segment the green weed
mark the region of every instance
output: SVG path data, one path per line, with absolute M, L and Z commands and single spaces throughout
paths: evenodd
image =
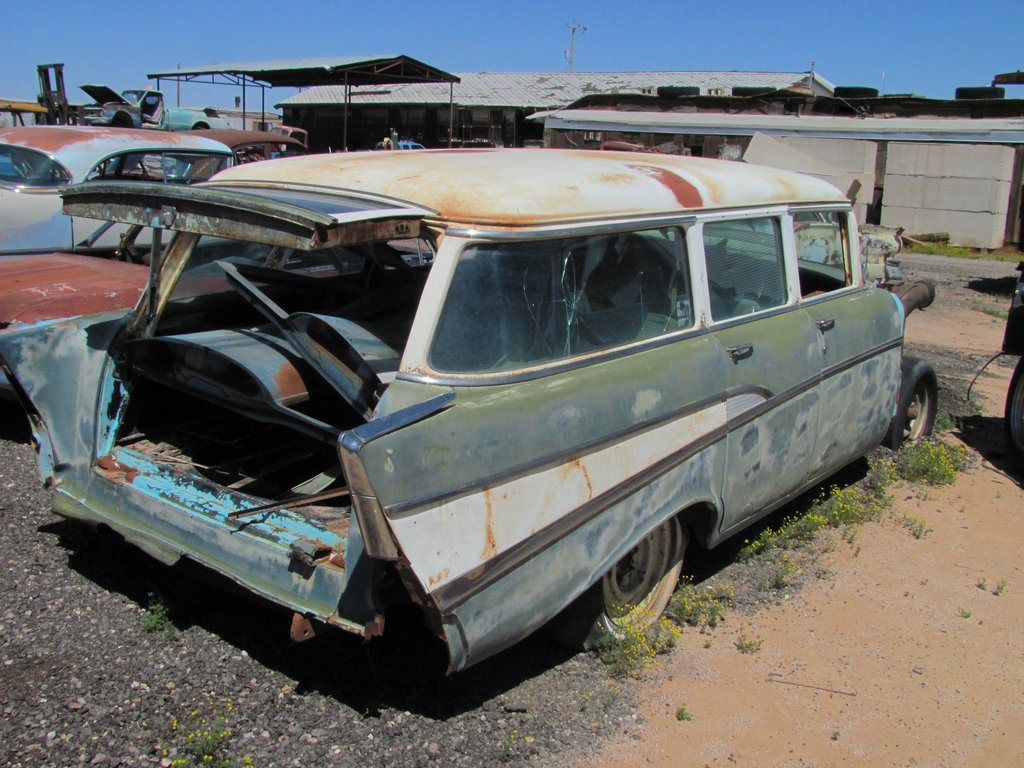
M 693 720 L 693 716 L 687 709 L 686 705 L 682 705 L 677 708 L 675 716 L 676 716 L 676 720 L 680 722 L 691 721 Z
M 760 652 L 764 643 L 764 639 L 759 636 L 755 638 L 748 638 L 745 632 L 741 631 L 740 635 L 735 642 L 735 646 L 740 653 L 751 655 Z
M 667 613 L 679 626 L 690 625 L 702 630 L 715 628 L 724 618 L 724 610 L 732 606 L 735 592 L 731 586 L 718 588 L 710 586 L 699 588 L 692 584 L 691 576 L 682 579 L 667 609 Z
M 667 653 L 674 647 L 682 631 L 665 617 L 644 628 L 642 620 L 622 628 L 621 636 L 606 635 L 598 641 L 596 649 L 599 657 L 609 668 L 610 673 L 616 677 L 622 677 L 638 673 L 652 664 L 657 655 Z
M 950 445 L 935 439 L 927 439 L 902 446 L 897 456 L 896 466 L 901 477 L 911 482 L 924 482 L 935 485 L 949 484 L 955 481 L 957 473 L 965 467 L 967 458 L 966 448 Z
M 170 726 L 170 734 L 164 746 L 157 748 L 165 759 L 162 764 L 169 766 L 215 766 L 219 768 L 249 767 L 254 764 L 250 757 L 238 759 L 230 754 L 234 735 L 228 726 L 226 713 L 231 714 L 232 703 L 230 699 L 221 702 L 206 702 L 182 717 L 173 719 Z
M 927 527 L 927 523 L 924 519 L 915 517 L 910 515 L 905 515 L 897 521 L 899 525 L 905 528 L 917 539 L 922 539 L 929 533 L 933 530 Z
M 141 619 L 141 628 L 148 633 L 162 632 L 165 640 L 173 640 L 177 631 L 170 617 L 169 610 L 153 593 L 149 593 L 149 603 Z

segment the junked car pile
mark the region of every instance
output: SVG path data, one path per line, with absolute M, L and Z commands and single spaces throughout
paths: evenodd
M 310 156 L 239 166 L 195 186 L 96 182 L 68 187 L 63 197 L 66 214 L 166 230 L 167 245 L 151 255 L 150 278 L 135 309 L 32 323 L 0 333 L 0 363 L 29 415 L 56 512 L 108 525 L 162 561 L 191 560 L 295 611 L 292 636 L 302 640 L 327 624 L 371 637 L 382 632 L 394 601 L 413 601 L 448 650 L 450 672 L 477 663 L 554 620 L 562 637 L 582 643 L 660 615 L 676 583 L 688 542 L 713 547 L 894 434 L 925 435 L 934 414 L 934 377 L 926 363 L 901 355 L 906 306 L 867 279 L 849 203 L 836 189 L 818 180 L 768 168 L 696 158 L 587 151 L 480 150 Z

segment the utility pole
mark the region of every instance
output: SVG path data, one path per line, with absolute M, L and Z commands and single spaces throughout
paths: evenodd
M 571 29 L 571 38 L 570 47 L 565 51 L 565 55 L 569 62 L 569 72 L 574 72 L 574 52 L 576 31 L 579 31 L 581 34 L 586 32 L 587 28 L 574 20 L 566 25 Z

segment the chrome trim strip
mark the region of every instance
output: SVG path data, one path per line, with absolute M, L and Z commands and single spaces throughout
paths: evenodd
M 579 221 L 556 222 L 545 225 L 531 224 L 528 229 L 503 228 L 499 229 L 490 224 L 482 224 L 478 226 L 462 223 L 450 225 L 446 228 L 446 235 L 475 240 L 480 239 L 505 241 L 509 240 L 528 241 L 543 239 L 553 239 L 587 234 L 616 233 L 633 230 L 648 225 L 656 227 L 690 224 L 694 223 L 698 218 L 694 213 L 685 213 L 671 212 L 658 215 L 647 214 L 633 218 L 624 217 L 611 223 L 606 219 L 598 219 L 591 222 Z
M 523 368 L 493 373 L 457 374 L 399 371 L 395 379 L 406 381 L 435 385 L 462 386 L 485 386 L 517 383 L 575 370 L 593 364 L 612 360 L 707 334 L 712 330 L 706 327 L 692 327 L 654 337 L 626 346 L 619 346 L 546 364 L 542 367 Z
M 503 577 L 610 507 L 726 436 L 781 404 L 813 388 L 824 378 L 838 374 L 876 355 L 900 346 L 903 339 L 896 339 L 830 369 L 827 376 L 817 376 L 775 396 L 761 388 L 737 388 L 726 393 L 726 397 L 755 392 L 766 393 L 770 396 L 763 404 L 724 424 L 590 501 L 528 538 L 510 547 L 468 574 L 460 575 L 430 594 L 443 612 L 452 611 L 475 594 Z M 782 500 L 772 503 L 760 517 L 779 507 L 830 474 L 826 472 L 801 487 L 800 491 L 787 494 Z M 670 415 L 658 421 L 662 423 L 674 416 Z M 724 536 L 718 536 L 715 541 L 721 541 Z
M 416 513 L 422 508 L 448 501 L 454 498 L 526 476 L 542 468 L 574 460 L 619 442 L 626 438 L 661 426 L 669 422 L 692 415 L 722 401 L 723 397 L 719 395 L 694 402 L 658 417 L 646 420 L 580 445 L 567 452 L 550 453 L 527 463 L 448 489 L 442 492 L 405 501 L 384 507 L 384 512 L 389 519 L 406 517 Z
M 627 497 L 719 440 L 728 433 L 728 425 L 716 429 L 606 492 L 596 497 L 539 531 L 532 537 L 521 541 L 505 550 L 469 573 L 456 577 L 430 594 L 442 612 L 450 612 L 481 591 L 585 524 L 616 503 Z

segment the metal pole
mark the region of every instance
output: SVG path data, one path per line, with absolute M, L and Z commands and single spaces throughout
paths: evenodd
M 452 148 L 453 138 L 454 114 L 454 98 L 453 94 L 454 90 L 454 85 L 451 81 L 449 84 L 450 90 L 449 113 L 448 144 L 448 148 Z
M 343 151 L 348 152 L 347 135 L 348 117 L 350 97 L 350 88 L 348 80 L 348 71 L 346 70 L 345 75 L 344 92 L 345 94 L 343 120 Z

